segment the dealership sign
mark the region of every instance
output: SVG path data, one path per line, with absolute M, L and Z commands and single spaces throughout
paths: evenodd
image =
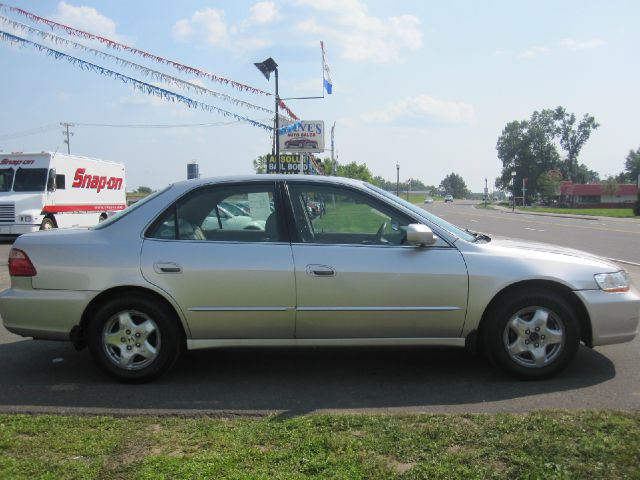
M 297 129 L 278 134 L 279 140 L 279 147 L 281 151 L 294 152 L 324 152 L 324 121 L 300 121 Z
M 308 173 L 309 167 L 309 162 L 308 158 L 303 160 L 304 161 L 303 168 L 303 172 L 300 172 L 301 156 L 297 154 L 282 154 L 280 157 L 280 174 L 291 174 Z M 267 173 L 276 173 L 276 158 L 272 155 L 268 155 L 267 164 Z

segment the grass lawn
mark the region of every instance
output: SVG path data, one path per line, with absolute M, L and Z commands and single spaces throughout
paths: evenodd
M 605 208 L 600 209 L 596 208 L 592 209 L 582 209 L 560 208 L 527 207 L 525 210 L 521 207 L 515 207 L 519 210 L 533 212 L 555 213 L 564 214 L 571 214 L 593 216 L 601 216 L 625 218 L 631 218 L 635 217 L 632 208 L 607 209 Z
M 0 415 L 0 478 L 39 478 L 63 479 L 118 478 L 147 479 L 210 478 L 338 478 L 342 479 L 435 478 L 640 478 L 640 413 L 600 412 L 543 412 L 529 414 L 472 415 L 421 415 L 391 416 L 311 415 L 288 419 L 275 417 L 222 419 L 214 418 L 135 417 L 131 418 L 56 416 Z

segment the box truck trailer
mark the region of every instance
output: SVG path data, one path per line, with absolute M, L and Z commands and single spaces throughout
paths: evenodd
M 125 168 L 123 164 L 105 160 L 51 152 L 29 153 L 8 153 L 0 152 L 0 235 L 19 235 L 24 233 L 55 228 L 92 226 L 107 218 L 111 214 L 126 207 Z

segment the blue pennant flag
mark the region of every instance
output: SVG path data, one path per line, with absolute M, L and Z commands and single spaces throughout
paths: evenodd
M 330 69 L 326 61 L 326 56 L 324 48 L 324 44 L 322 40 L 321 43 L 323 67 L 323 82 L 324 88 L 328 94 L 332 94 L 332 82 L 331 78 Z

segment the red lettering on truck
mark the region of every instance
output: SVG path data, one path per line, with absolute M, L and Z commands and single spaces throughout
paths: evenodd
M 86 168 L 78 168 L 75 173 L 74 180 L 72 184 L 72 188 L 82 188 L 95 189 L 98 193 L 105 188 L 111 190 L 121 190 L 123 185 L 123 178 L 119 177 L 111 177 L 86 174 Z

